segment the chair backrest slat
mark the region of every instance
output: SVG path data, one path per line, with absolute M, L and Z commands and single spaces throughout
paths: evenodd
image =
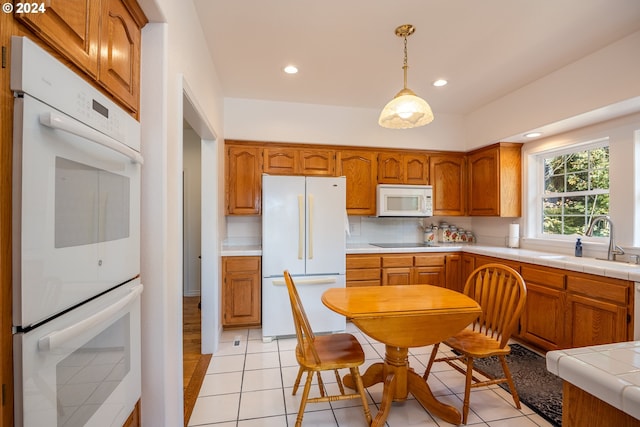
M 305 352 L 310 352 L 311 354 L 304 354 L 305 358 L 313 357 L 314 363 L 320 363 L 321 361 L 314 345 L 315 337 L 298 292 L 293 280 L 289 272 L 285 269 L 284 276 L 289 296 L 297 339 L 300 351 Z
M 471 326 L 474 331 L 483 333 L 499 342 L 501 347 L 505 346 L 515 329 L 526 300 L 526 285 L 518 272 L 509 266 L 495 263 L 490 263 L 482 266 L 473 271 L 465 284 L 464 293 L 478 302 L 482 309 L 481 313 Z

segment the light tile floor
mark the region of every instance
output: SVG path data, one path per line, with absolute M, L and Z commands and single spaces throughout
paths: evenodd
M 224 332 L 219 351 L 213 356 L 189 422 L 188 427 L 272 427 L 294 426 L 299 404 L 300 388 L 296 396 L 292 396 L 292 388 L 298 369 L 294 351 L 296 343 L 295 338 L 280 339 L 263 344 L 260 329 L 245 329 Z M 517 427 L 552 426 L 524 404 L 521 410 L 515 408 L 510 394 L 497 386 L 479 388 L 471 392 L 468 426 Z M 308 404 L 304 415 L 303 427 L 367 427 L 359 399 L 326 403 Z M 436 363 L 433 368 L 428 382 L 434 394 L 442 401 L 461 409 L 464 389 L 464 376 L 444 363 Z M 430 426 L 439 427 L 452 425 L 426 411 L 410 394 L 407 402 L 393 403 L 387 422 L 387 427 Z M 370 364 L 381 361 L 384 354 L 384 345 L 371 339 L 362 333 L 353 325 L 348 323 L 347 330 L 358 338 L 364 348 L 366 360 L 361 369 L 362 374 Z M 409 364 L 419 373 L 423 373 L 431 347 L 410 349 Z M 377 413 L 382 394 L 382 383 L 367 389 L 372 417 Z M 337 388 L 334 376 L 329 371 L 323 379 L 327 388 Z M 313 389 L 317 393 L 315 380 Z

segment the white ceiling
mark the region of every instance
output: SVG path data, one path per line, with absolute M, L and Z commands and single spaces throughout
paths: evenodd
M 416 31 L 408 40 L 408 86 L 431 104 L 434 113 L 466 114 L 640 29 L 640 0 L 305 0 L 193 0 L 195 4 L 226 97 L 344 106 L 380 108 L 402 88 L 403 42 L 393 32 L 400 24 L 414 24 Z M 295 76 L 285 75 L 281 69 L 291 63 L 297 65 L 301 71 Z M 438 89 L 430 84 L 438 78 L 449 79 L 449 85 Z

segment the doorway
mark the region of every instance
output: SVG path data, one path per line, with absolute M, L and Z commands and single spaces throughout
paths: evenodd
M 183 164 L 183 326 L 183 363 L 184 419 L 186 427 L 194 406 L 212 354 L 217 347 L 219 330 L 219 268 L 218 220 L 217 207 L 218 192 L 217 145 L 216 136 L 202 113 L 186 82 L 183 79 L 183 124 L 182 128 Z

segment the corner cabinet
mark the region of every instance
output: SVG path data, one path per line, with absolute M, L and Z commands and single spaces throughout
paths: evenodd
M 137 117 L 139 109 L 141 30 L 148 21 L 136 0 L 108 0 L 92 1 L 78 0 L 56 1 L 52 0 L 46 4 L 47 13 L 15 14 L 15 19 L 24 25 L 49 46 L 76 66 L 97 83 Z
M 238 256 L 236 257 L 222 257 L 222 291 L 223 327 L 234 327 L 257 326 L 261 325 L 261 258 L 256 256 Z
M 356 151 L 345 150 L 337 152 L 337 176 L 346 176 L 346 205 L 347 213 L 353 215 L 375 215 L 376 211 L 377 162 L 377 153 L 373 151 Z
M 522 173 L 521 162 L 521 143 L 499 143 L 488 147 L 473 151 L 468 154 L 468 216 L 488 216 L 517 217 L 521 216 L 521 177 Z

